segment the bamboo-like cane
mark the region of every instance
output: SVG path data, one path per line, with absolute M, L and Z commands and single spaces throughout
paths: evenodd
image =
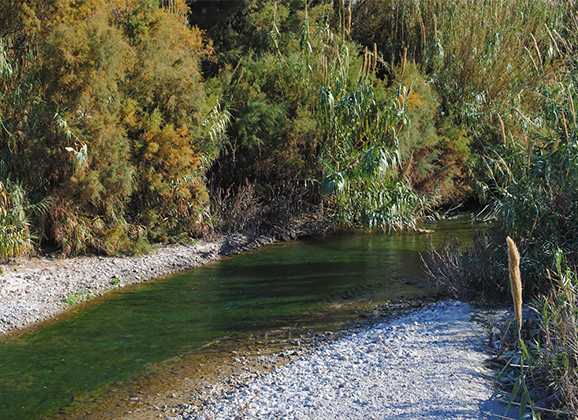
M 514 308 L 515 317 L 517 322 L 518 332 L 518 338 L 521 339 L 522 317 L 522 284 L 520 268 L 520 255 L 515 242 L 508 236 L 506 239 L 508 250 L 509 277 Z
M 348 5 L 347 22 L 347 35 L 350 36 L 351 36 L 352 28 L 352 0 L 350 0 Z

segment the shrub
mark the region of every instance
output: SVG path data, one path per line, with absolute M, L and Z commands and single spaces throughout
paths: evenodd
M 394 88 L 404 87 L 407 91 L 406 117 L 407 123 L 399 133 L 400 148 L 403 170 L 414 188 L 423 193 L 435 196 L 438 204 L 462 199 L 467 190 L 467 167 L 470 162 L 470 140 L 465 130 L 461 128 L 453 126 L 449 119 L 440 116 L 439 99 L 433 87 L 420 72 L 415 63 L 404 63 L 396 69 Z
M 337 23 L 334 11 L 329 5 L 320 5 L 309 10 L 290 2 L 275 6 L 272 2 L 259 2 L 263 7 L 259 9 L 248 6 L 242 19 L 269 36 L 269 42 L 247 40 L 250 35 L 246 32 L 241 38 L 256 48 L 239 61 L 231 83 L 229 105 L 233 120 L 228 137 L 230 141 L 215 168 L 215 181 L 221 186 L 237 188 L 247 182 L 254 183 L 267 202 L 271 191 L 279 191 L 280 185 L 299 185 L 308 188 L 308 198 L 318 205 L 323 202 L 329 206 L 335 222 L 344 227 L 369 227 L 379 229 L 411 227 L 426 208 L 426 199 L 419 197 L 400 168 L 398 132 L 404 127 L 405 106 L 404 95 L 377 77 L 378 57 L 376 53 L 365 52 L 348 38 L 350 27 L 342 20 Z
M 3 260 L 27 254 L 31 251 L 32 247 L 28 218 L 26 212 L 26 199 L 24 191 L 21 186 L 14 184 L 9 181 L 4 181 L 0 183 L 0 259 Z
M 150 0 L 92 0 L 81 3 L 67 0 L 55 3 L 35 1 L 14 3 L 10 25 L 12 31 L 3 32 L 0 41 L 1 87 L 6 94 L 0 95 L 0 156 L 11 176 L 19 180 L 32 196 L 53 198 L 48 217 L 35 228 L 45 234 L 44 241 L 58 244 L 66 254 L 94 251 L 107 253 L 128 252 L 135 241 L 160 240 L 179 234 L 197 235 L 205 228 L 202 219 L 209 203 L 203 175 L 217 154 L 221 131 L 211 124 L 219 119 L 217 95 L 207 94 L 199 67 L 201 59 L 211 52 L 201 32 L 186 25 L 185 18 L 188 10 L 183 0 L 167 2 L 167 9 Z M 146 232 L 135 236 L 130 233 L 143 228 Z
M 508 301 L 507 281 L 507 265 L 505 249 L 500 243 L 498 235 L 477 234 L 472 245 L 464 248 L 454 244 L 439 251 L 431 251 L 422 255 L 423 260 L 429 280 L 442 291 L 451 297 L 468 301 L 475 300 L 489 302 L 493 301 L 504 302 Z

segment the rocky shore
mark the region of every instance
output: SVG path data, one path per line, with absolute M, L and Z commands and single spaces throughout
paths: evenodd
M 274 242 L 273 238 L 262 236 L 253 239 L 241 234 L 223 236 L 211 241 L 201 241 L 188 245 L 175 245 L 159 246 L 150 253 L 142 256 L 109 257 L 89 256 L 65 259 L 35 258 L 24 260 L 11 264 L 0 265 L 0 334 L 4 334 L 28 327 L 62 313 L 77 304 L 103 294 L 113 289 L 154 279 L 177 272 L 191 269 L 223 257 L 252 249 Z
M 229 381 L 208 387 L 204 395 L 165 414 L 165 418 L 179 419 L 274 418 L 296 419 L 429 418 L 451 419 L 474 418 L 497 418 L 505 413 L 499 403 L 492 401 L 494 389 L 490 377 L 491 373 L 483 364 L 487 358 L 484 328 L 475 318 L 480 316 L 480 311 L 465 303 L 445 301 L 412 311 L 391 321 L 386 321 L 348 332 L 335 340 L 330 340 L 284 364 L 264 373 L 246 375 L 244 380 Z

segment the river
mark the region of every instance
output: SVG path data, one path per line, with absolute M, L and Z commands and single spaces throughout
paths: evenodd
M 66 408 L 106 394 L 107 390 L 150 373 L 169 360 L 198 352 L 214 341 L 242 341 L 277 330 L 337 329 L 359 315 L 360 310 L 368 310 L 387 301 L 433 296 L 434 290 L 425 282 L 419 253 L 455 240 L 468 244 L 477 227 L 466 219 L 440 222 L 432 226 L 434 233 L 370 234 L 339 235 L 320 239 L 281 243 L 216 262 L 189 272 L 112 293 L 35 330 L 18 335 L 0 338 L 0 419 L 23 419 L 62 415 Z

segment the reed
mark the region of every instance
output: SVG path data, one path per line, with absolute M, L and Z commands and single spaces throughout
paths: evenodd
M 522 305 L 523 301 L 522 294 L 522 284 L 520 268 L 520 255 L 515 242 L 508 236 L 506 240 L 508 248 L 508 259 L 509 277 L 512 296 L 514 308 L 514 312 L 517 323 L 518 338 L 521 339 L 522 317 Z

